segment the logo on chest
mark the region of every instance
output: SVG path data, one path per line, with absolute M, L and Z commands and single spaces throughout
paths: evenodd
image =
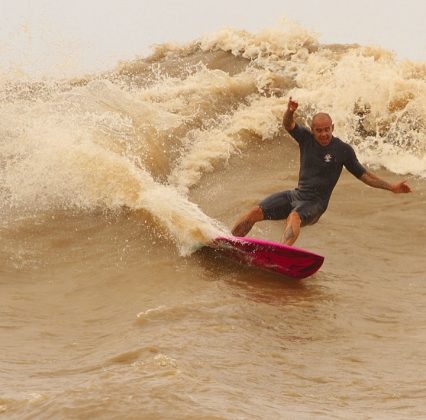
M 324 155 L 324 162 L 329 163 L 333 160 L 333 156 L 331 154 L 327 153 L 328 154 Z

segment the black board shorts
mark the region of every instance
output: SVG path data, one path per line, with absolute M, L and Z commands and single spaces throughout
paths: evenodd
M 265 220 L 282 220 L 287 218 L 292 211 L 296 211 L 299 215 L 302 222 L 302 226 L 309 225 L 316 223 L 324 212 L 326 208 L 322 202 L 315 200 L 304 200 L 300 197 L 300 193 L 296 190 L 290 190 L 288 191 L 278 192 L 267 197 L 259 203 L 261 209 Z

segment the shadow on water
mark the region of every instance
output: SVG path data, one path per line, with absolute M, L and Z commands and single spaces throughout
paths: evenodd
M 205 270 L 206 276 L 215 281 L 219 280 L 223 282 L 225 286 L 230 288 L 232 294 L 242 296 L 258 302 L 280 305 L 297 301 L 313 302 L 327 300 L 331 298 L 328 288 L 324 286 L 322 280 L 326 276 L 322 273 L 318 273 L 312 276 L 302 280 L 293 279 L 281 274 L 271 272 L 257 268 L 246 266 L 225 257 L 219 254 L 212 249 L 205 247 L 196 252 L 192 257 Z

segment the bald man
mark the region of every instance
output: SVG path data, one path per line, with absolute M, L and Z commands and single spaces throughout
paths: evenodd
M 300 150 L 300 167 L 298 187 L 292 190 L 276 193 L 266 198 L 239 219 L 231 232 L 235 236 L 246 236 L 255 223 L 264 220 L 285 220 L 285 227 L 281 241 L 288 245 L 293 245 L 299 235 L 301 227 L 316 223 L 327 208 L 333 190 L 340 176 L 343 166 L 353 175 L 371 187 L 388 190 L 394 193 L 409 193 L 412 189 L 403 181 L 395 184 L 391 184 L 379 178 L 360 164 L 352 147 L 333 135 L 334 126 L 331 117 L 325 113 L 318 113 L 313 117 L 310 130 L 297 124 L 294 120 L 294 113 L 298 107 L 298 103 L 290 97 L 283 119 L 283 125 L 290 135 L 298 142 Z

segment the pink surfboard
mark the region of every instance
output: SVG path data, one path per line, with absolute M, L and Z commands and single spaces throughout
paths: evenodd
M 283 274 L 291 278 L 300 279 L 306 278 L 316 272 L 323 265 L 324 257 L 302 249 L 293 247 L 278 243 L 245 237 L 217 237 L 210 246 L 210 247 L 225 256 L 246 265 L 253 266 Z

